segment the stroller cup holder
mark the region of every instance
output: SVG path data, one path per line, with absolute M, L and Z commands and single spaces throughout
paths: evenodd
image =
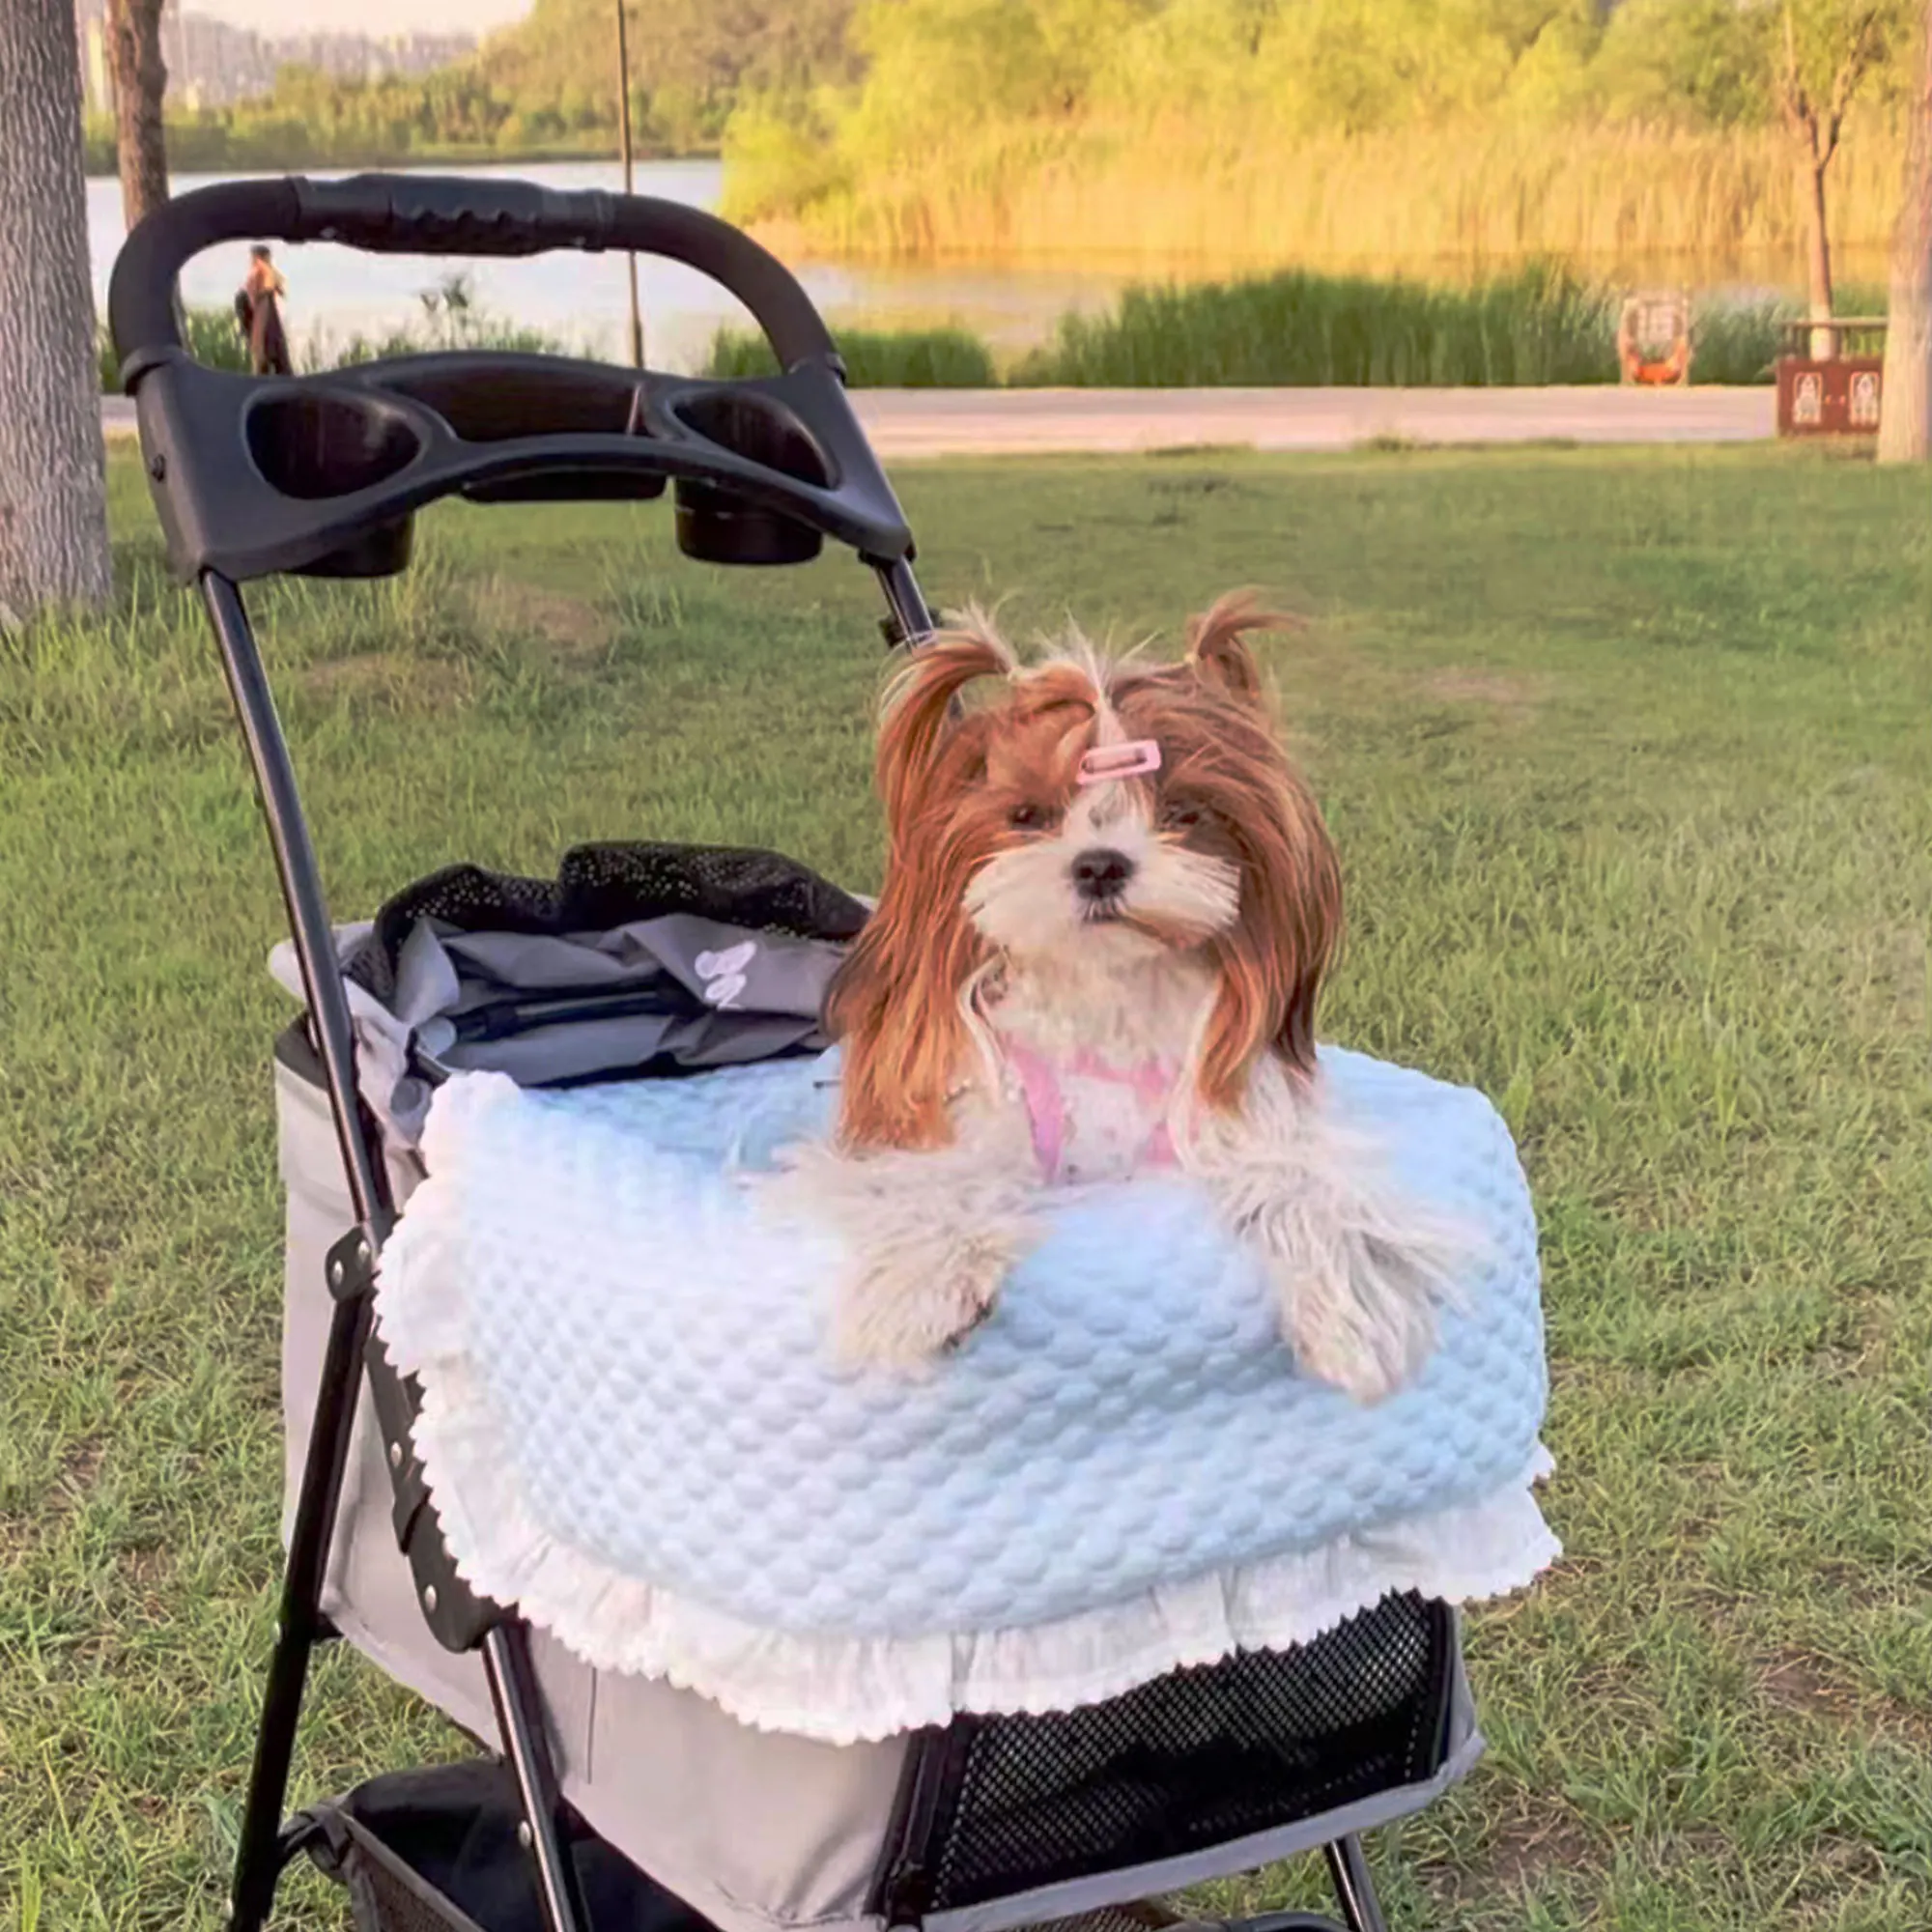
M 410 422 L 375 398 L 354 400 L 323 393 L 291 393 L 259 396 L 250 400 L 245 419 L 248 453 L 257 471 L 270 487 L 297 500 L 322 500 L 378 487 L 407 469 L 421 453 L 424 440 Z
M 676 528 L 680 549 L 695 559 L 724 564 L 781 564 L 811 560 L 822 550 L 822 535 L 810 525 L 714 483 L 681 477 L 676 487 Z M 778 397 L 742 387 L 687 394 L 671 404 L 671 414 L 682 427 L 760 467 L 823 490 L 831 481 L 825 458 L 799 418 Z
M 238 582 L 275 573 L 382 576 L 408 563 L 407 520 L 446 495 L 477 501 L 652 499 L 675 481 L 678 542 L 688 555 L 723 565 L 810 561 L 828 534 L 878 565 L 910 561 L 914 545 L 832 366 L 809 362 L 781 377 L 727 384 L 538 355 L 470 352 L 409 357 L 299 378 L 255 379 L 206 368 L 173 348 L 155 353 L 129 372 L 156 502 L 176 574 L 188 579 L 213 570 Z
M 1357 1834 L 1442 1788 L 1480 1745 L 1463 1695 L 1454 1629 L 1434 1610 L 1385 1608 L 1349 1665 L 1309 1680 L 1318 1701 L 1352 1685 L 1345 1722 L 1258 1694 L 1236 1660 L 1214 1778 L 1181 1748 L 1200 1727 L 1201 1697 L 1182 1691 L 1167 1786 L 1147 1778 L 1172 1687 L 1119 1700 L 1069 1725 L 968 1721 L 848 1752 L 781 1739 L 776 1756 L 721 1712 L 664 1684 L 617 1680 L 586 1708 L 608 1715 L 632 1694 L 651 1702 L 671 1735 L 595 1731 L 629 1780 L 598 1785 L 547 1690 L 557 1663 L 515 1607 L 478 1598 L 458 1574 L 413 1445 L 422 1392 L 393 1370 L 372 1318 L 378 1260 L 398 1214 L 392 1151 L 358 1094 L 355 1021 L 310 832 L 241 585 L 274 574 L 380 578 L 408 565 L 415 512 L 447 496 L 476 502 L 648 500 L 674 489 L 677 543 L 686 555 L 731 566 L 805 561 L 832 538 L 873 569 L 886 603 L 889 642 L 919 643 L 933 628 L 913 571 L 913 536 L 850 406 L 833 339 L 798 282 L 764 249 L 715 217 L 673 203 L 499 181 L 374 174 L 323 184 L 296 178 L 230 183 L 179 196 L 135 227 L 112 271 L 109 320 L 172 569 L 198 587 L 212 623 L 270 836 L 302 986 L 321 1164 L 338 1177 L 287 1260 L 313 1314 L 312 1406 L 289 1431 L 297 1473 L 277 1620 L 236 1861 L 229 1932 L 262 1932 L 286 1861 L 305 1841 L 340 1864 L 363 1927 L 611 1932 L 614 1923 L 696 1932 L 706 1921 L 659 1888 L 595 1918 L 586 1911 L 585 1804 L 660 1780 L 669 1813 L 705 1790 L 765 1793 L 767 1831 L 736 1833 L 761 1855 L 767 1838 L 794 1848 L 776 1883 L 840 1886 L 850 1932 L 991 1932 L 1055 1916 L 1104 1932 L 1178 1922 L 1135 1898 L 1209 1874 L 1189 1832 L 1216 1836 L 1214 1870 L 1251 1869 L 1264 1836 L 1227 1838 L 1203 1811 L 1204 1792 L 1229 1800 L 1227 1832 L 1262 1825 L 1324 1852 L 1348 1932 L 1384 1932 Z M 584 359 L 476 351 L 403 356 L 304 377 L 250 378 L 197 364 L 181 342 L 176 285 L 184 264 L 217 242 L 330 242 L 376 253 L 513 257 L 561 249 L 655 253 L 697 270 L 738 298 L 765 331 L 781 374 L 744 382 L 706 381 Z M 357 1793 L 284 1830 L 284 1804 L 312 1655 L 357 1607 L 332 1572 L 344 1494 L 377 1540 L 415 1640 L 464 1672 L 502 1752 L 490 1774 Z M 447 1842 L 483 1843 L 522 1862 L 516 1916 L 468 1916 L 453 1873 L 410 1861 Z M 732 1932 L 779 1921 L 694 1865 L 682 1882 Z M 1033 1893 L 1012 1894 L 1011 1824 L 1022 1815 L 1047 1821 L 1025 1846 Z M 1332 1932 L 1334 1921 L 1294 1913 L 1250 1922 L 1246 1932 Z M 1293 1771 L 1254 1815 L 1257 1765 Z M 1125 1793 L 1127 1836 L 1052 1820 L 1113 1817 Z M 378 1524 L 368 1505 L 386 1480 L 392 1507 Z M 1244 1713 L 1275 1713 L 1248 1745 Z
M 264 483 L 281 496 L 301 502 L 322 502 L 376 489 L 406 470 L 422 454 L 422 437 L 410 422 L 373 398 L 355 399 L 314 392 L 290 391 L 251 397 L 244 417 L 247 457 Z M 406 516 L 375 523 L 308 566 L 308 575 L 361 578 L 392 575 L 407 566 L 412 552 L 413 518 Z

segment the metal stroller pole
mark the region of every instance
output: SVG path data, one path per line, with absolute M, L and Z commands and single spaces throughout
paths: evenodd
M 320 1600 L 351 1438 L 370 1321 L 366 1269 L 357 1269 L 361 1291 L 337 1294 L 317 1407 L 292 1536 L 234 1880 L 231 1932 L 255 1932 L 268 1917 L 282 1862 L 277 1837 L 311 1651 L 322 1634 Z M 270 836 L 318 1048 L 327 1069 L 336 1130 L 366 1257 L 371 1259 L 392 1221 L 387 1186 L 356 1109 L 352 1029 L 312 841 L 302 813 L 289 753 L 241 593 L 229 580 L 209 572 L 201 583 Z
M 388 1235 L 393 1218 L 386 1182 L 357 1109 L 352 1020 L 323 891 L 318 862 L 298 795 L 291 759 L 239 587 L 213 571 L 201 579 L 202 591 L 220 644 L 225 673 L 242 726 L 272 846 L 316 1044 L 326 1071 L 332 1116 L 355 1215 L 377 1249 Z
M 268 1916 L 285 1859 L 279 1832 L 311 1651 L 323 1633 L 320 1604 L 368 1345 L 375 1259 L 394 1223 L 386 1173 L 357 1100 L 352 1021 L 316 859 L 285 741 L 240 591 L 228 580 L 210 572 L 201 580 L 269 829 L 358 1228 L 330 1253 L 329 1286 L 336 1298 L 319 1400 L 291 1539 L 277 1629 L 235 1873 L 230 1932 L 258 1932 Z M 484 1662 L 502 1737 L 524 1802 L 549 1932 L 589 1932 L 573 1865 L 556 1831 L 557 1784 L 540 1727 L 541 1706 L 521 1624 L 492 1628 L 483 1641 Z
M 1359 1837 L 1350 1834 L 1330 1843 L 1323 1848 L 1335 1889 L 1350 1932 L 1388 1932 Z
M 930 637 L 933 627 L 928 610 L 909 561 L 902 559 L 891 564 L 876 566 L 878 578 L 891 613 L 887 623 L 888 640 L 894 645 L 915 643 Z
M 558 1830 L 560 1793 L 541 1723 L 542 1704 L 529 1656 L 527 1628 L 520 1622 L 496 1625 L 483 1638 L 482 1655 L 492 1700 L 524 1808 L 547 1932 L 591 1932 L 573 1858 Z
M 330 1549 L 369 1323 L 369 1306 L 366 1299 L 338 1302 L 333 1312 L 315 1427 L 303 1473 L 278 1610 L 275 1644 L 268 1677 L 233 1880 L 229 1932 L 258 1932 L 270 1911 L 283 1861 L 278 1835 L 311 1651 L 322 1635 L 319 1604 L 327 1553 Z

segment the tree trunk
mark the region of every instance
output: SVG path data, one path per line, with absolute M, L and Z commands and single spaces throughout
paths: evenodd
M 126 225 L 130 232 L 142 217 L 167 201 L 169 195 L 163 119 L 166 71 L 161 50 L 160 26 L 163 0 L 110 0 L 108 30 L 116 107 L 118 160 Z
M 1877 452 L 1879 462 L 1922 462 L 1932 455 L 1932 0 L 1924 0 L 1919 69 L 1910 110 L 1907 152 L 1899 208 L 1892 234 L 1887 336 L 1882 381 L 1882 412 Z
M 1800 184 L 1808 218 L 1807 254 L 1807 287 L 1810 321 L 1829 322 L 1833 315 L 1833 292 L 1827 217 L 1826 176 L 1827 161 L 1818 156 L 1815 134 L 1809 150 L 1800 160 Z M 1831 359 L 1835 354 L 1835 336 L 1829 330 L 1813 330 L 1810 350 L 1814 359 Z
M 110 586 L 96 333 L 87 241 L 79 71 L 71 0 L 0 0 L 0 290 L 5 290 L 5 314 L 0 323 L 0 626 L 26 621 L 43 605 L 103 601 Z

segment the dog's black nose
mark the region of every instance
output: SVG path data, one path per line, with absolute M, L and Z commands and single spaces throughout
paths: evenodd
M 1098 901 L 1118 896 L 1131 878 L 1135 868 L 1133 861 L 1120 851 L 1109 848 L 1094 848 L 1081 853 L 1073 862 L 1072 870 L 1076 890 L 1083 898 Z

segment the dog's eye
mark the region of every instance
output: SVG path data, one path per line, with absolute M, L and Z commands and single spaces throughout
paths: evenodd
M 1204 823 L 1207 815 L 1201 808 L 1185 801 L 1176 801 L 1164 806 L 1160 814 L 1160 823 L 1165 830 L 1185 831 L 1193 829 Z
M 1008 814 L 1009 825 L 1018 830 L 1035 830 L 1042 828 L 1049 822 L 1050 814 L 1045 807 L 1034 803 L 1024 802 L 1014 806 Z

